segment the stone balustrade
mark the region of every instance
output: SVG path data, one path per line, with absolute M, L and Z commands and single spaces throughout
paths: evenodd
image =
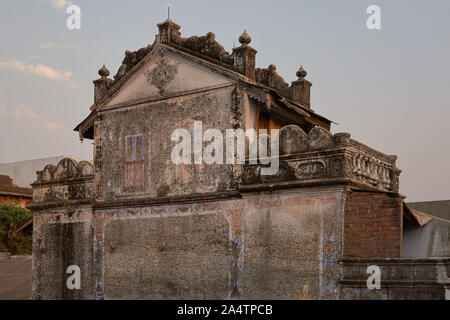
M 399 186 L 399 175 L 401 171 L 396 166 L 396 156 L 386 155 L 350 138 L 350 133 L 338 133 L 333 135 L 328 131 L 319 127 L 315 127 L 307 134 L 299 126 L 289 125 L 282 128 L 279 133 L 279 169 L 276 175 L 261 175 L 262 164 L 250 164 L 250 160 L 244 166 L 241 178 L 241 190 L 251 189 L 269 183 L 274 187 L 283 185 L 320 183 L 343 182 L 352 183 L 379 191 L 398 192 Z

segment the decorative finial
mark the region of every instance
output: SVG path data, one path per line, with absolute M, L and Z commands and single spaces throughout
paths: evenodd
M 302 65 L 299 70 L 296 73 L 297 77 L 300 78 L 305 78 L 307 76 L 307 72 L 303 67 Z
M 110 74 L 110 72 L 105 66 L 104 64 L 101 69 L 98 72 L 98 73 L 101 77 L 105 77 L 105 78 L 109 76 Z
M 245 29 L 244 31 L 240 37 L 239 36 L 239 41 L 242 45 L 246 45 L 250 44 L 251 40 L 251 38 L 246 31 Z
M 170 10 L 171 6 L 172 5 L 168 4 L 168 20 L 170 20 Z

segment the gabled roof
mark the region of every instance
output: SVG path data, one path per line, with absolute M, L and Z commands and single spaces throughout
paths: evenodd
M 234 81 L 245 81 L 245 77 L 237 72 L 224 67 L 224 66 L 206 59 L 203 59 L 197 56 L 192 55 L 186 52 L 186 50 L 181 50 L 170 44 L 158 44 L 153 46 L 153 50 L 138 63 L 127 73 L 123 76 L 110 88 L 108 90 L 104 96 L 91 106 L 91 111 L 100 110 L 102 106 L 106 104 L 129 80 L 135 74 L 151 59 L 155 56 L 167 53 L 174 53 L 205 67 L 210 70 Z

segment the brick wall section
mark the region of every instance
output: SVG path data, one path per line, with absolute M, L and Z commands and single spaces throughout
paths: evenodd
M 360 191 L 354 191 L 349 193 L 347 197 L 344 218 L 344 257 L 378 258 L 399 257 L 401 253 L 402 231 L 402 222 L 403 200 L 400 196 L 391 194 Z

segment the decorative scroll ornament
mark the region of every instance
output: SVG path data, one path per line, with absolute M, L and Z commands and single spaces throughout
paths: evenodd
M 95 86 L 94 89 L 94 101 L 96 101 L 100 99 L 103 95 L 104 93 L 101 87 L 99 86 Z
M 167 31 L 163 29 L 162 31 L 161 29 L 160 36 L 160 40 L 163 44 L 164 43 L 168 41 L 167 32 Z
M 159 94 L 163 94 L 166 88 L 174 79 L 177 72 L 177 66 L 168 64 L 167 59 L 163 56 L 161 56 L 159 61 L 156 67 L 152 71 L 148 70 L 145 74 L 148 81 L 154 86 L 159 89 Z
M 313 177 L 322 175 L 326 173 L 327 169 L 327 165 L 325 161 L 323 160 L 315 160 L 313 161 L 302 161 L 297 163 L 294 172 L 297 179 L 313 178 Z

